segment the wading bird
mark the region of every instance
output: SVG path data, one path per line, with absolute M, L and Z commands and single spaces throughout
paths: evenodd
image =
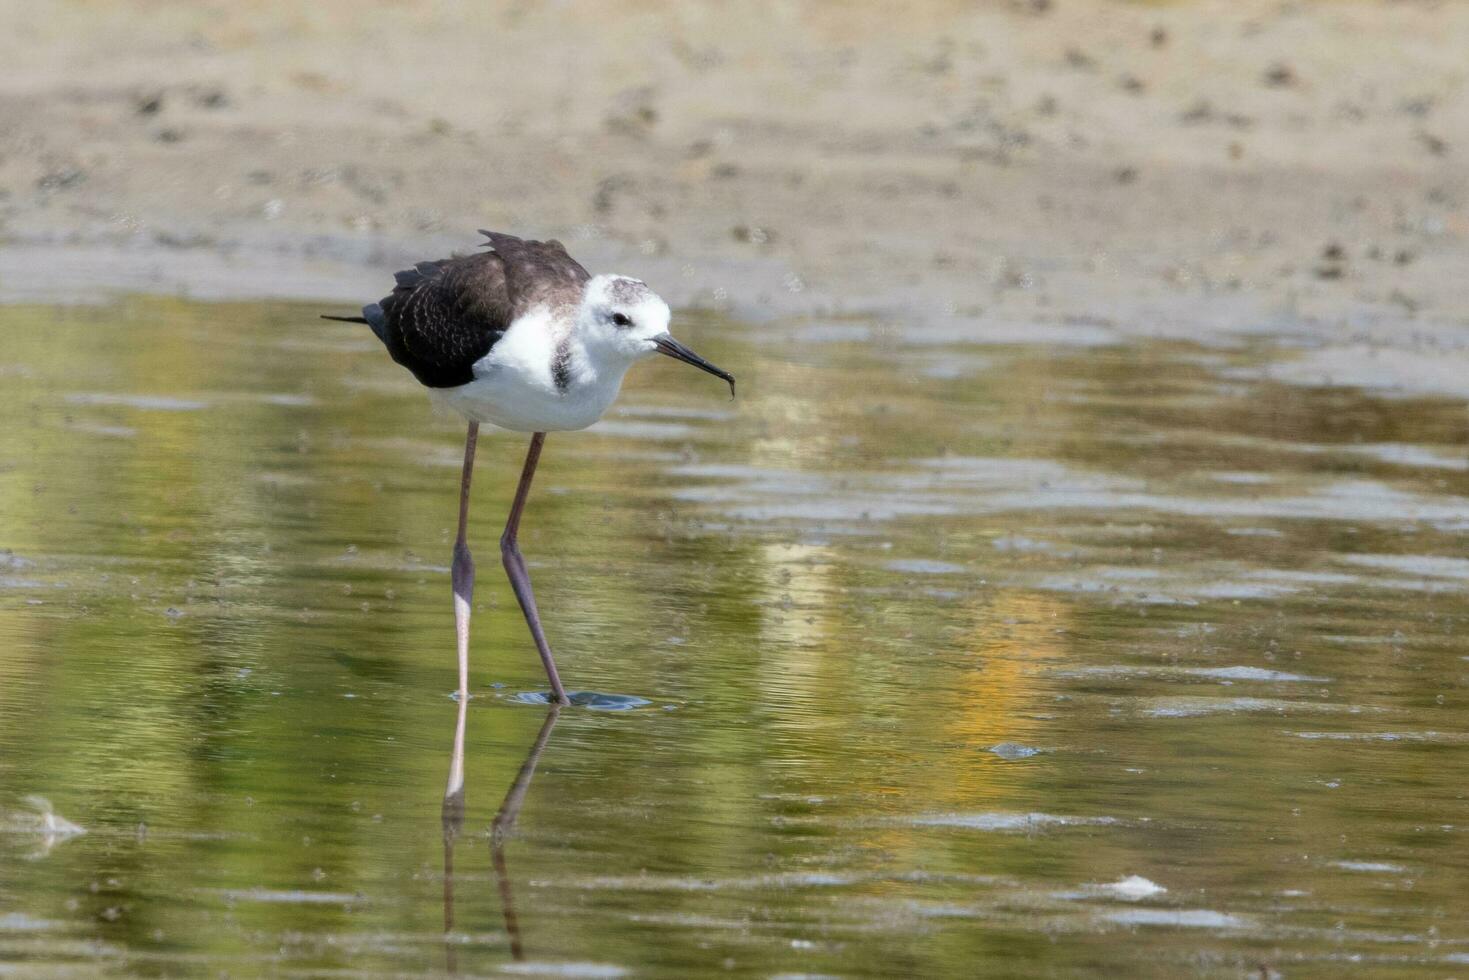
M 679 343 L 668 331 L 670 307 L 642 281 L 620 275 L 591 275 L 555 240 L 540 242 L 483 230 L 489 251 L 416 265 L 396 274 L 396 285 L 388 296 L 363 308 L 361 317 L 324 317 L 368 325 L 395 361 L 408 369 L 436 400 L 462 414 L 468 422 L 452 574 L 461 702 L 468 697 L 469 624 L 475 569 L 466 538 L 471 476 L 480 423 L 533 434 L 500 545 L 502 561 L 545 668 L 555 703 L 569 703 L 544 633 L 516 533 L 547 431 L 582 430 L 600 419 L 616 398 L 626 371 L 637 361 L 658 352 L 695 366 L 728 382 L 733 397 L 735 379 Z

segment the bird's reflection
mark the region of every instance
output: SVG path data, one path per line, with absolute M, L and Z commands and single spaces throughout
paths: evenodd
M 505 857 L 505 842 L 513 828 L 541 755 L 545 748 L 559 716 L 560 706 L 553 703 L 514 781 L 510 787 L 492 823 L 491 836 L 492 861 L 501 898 L 504 919 L 513 959 L 523 959 L 523 949 Z
M 457 971 L 457 953 L 452 937 L 454 922 L 454 846 L 463 826 L 464 812 L 464 744 L 468 698 L 461 695 L 458 699 L 457 718 L 452 750 L 449 776 L 441 812 L 444 850 L 443 904 L 446 968 L 450 974 Z
M 491 858 L 501 902 L 504 921 L 512 958 L 518 961 L 524 959 L 524 949 L 505 857 L 505 843 L 513 828 L 539 761 L 559 716 L 560 706 L 553 703 L 516 776 L 499 807 L 490 829 Z M 455 845 L 462 831 L 465 811 L 464 750 L 467 699 L 461 698 L 459 702 L 449 777 L 442 808 L 444 851 L 444 920 L 446 967 L 451 974 L 457 970 L 457 951 L 453 938 L 455 902 L 454 889 L 455 882 L 454 857 Z

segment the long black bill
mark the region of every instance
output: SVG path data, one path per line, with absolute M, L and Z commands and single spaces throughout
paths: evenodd
M 665 332 L 653 338 L 658 352 L 692 365 L 729 383 L 732 399 L 735 395 L 735 377 L 712 364 L 673 338 L 671 334 Z

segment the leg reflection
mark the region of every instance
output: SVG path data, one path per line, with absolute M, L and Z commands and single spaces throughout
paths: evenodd
M 491 845 L 492 861 L 502 904 L 504 920 L 513 959 L 520 960 L 525 956 L 518 920 L 516 916 L 512 889 L 505 858 L 505 842 L 513 828 L 541 755 L 559 716 L 560 705 L 553 705 L 548 712 L 536 739 L 494 818 L 491 831 Z
M 560 706 L 552 704 L 532 746 L 498 810 L 491 827 L 491 855 L 512 956 L 516 960 L 524 959 L 524 950 L 504 853 L 505 841 L 512 831 L 541 755 L 545 748 L 559 716 Z M 443 916 L 444 920 L 446 972 L 457 973 L 457 945 L 454 939 L 454 852 L 456 842 L 462 831 L 465 812 L 464 745 L 468 699 L 460 697 L 448 782 L 442 806 L 444 853 Z
M 457 973 L 457 952 L 452 936 L 454 921 L 454 846 L 462 828 L 465 810 L 464 791 L 464 744 L 468 698 L 462 691 L 458 701 L 457 721 L 451 757 L 450 772 L 441 812 L 444 849 L 443 905 L 444 923 L 446 972 Z

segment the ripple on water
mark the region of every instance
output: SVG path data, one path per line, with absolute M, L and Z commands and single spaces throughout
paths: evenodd
M 1031 757 L 1041 753 L 1042 749 L 1014 742 L 1003 742 L 990 747 L 987 751 L 1005 760 L 1017 760 Z
M 592 710 L 615 711 L 632 710 L 650 705 L 652 701 L 638 696 L 587 691 L 571 691 L 566 693 L 572 706 L 585 707 Z M 550 692 L 536 692 L 521 692 L 510 696 L 506 699 L 517 703 L 550 706 L 553 702 Z
M 1166 909 L 1138 908 L 1120 910 L 1103 914 L 1101 918 L 1121 925 L 1167 926 L 1189 928 L 1224 929 L 1242 929 L 1251 927 L 1252 923 L 1243 917 L 1206 909 Z
M 1469 497 L 1416 493 L 1373 480 L 1347 479 L 1326 483 L 1292 494 L 1195 496 L 1155 492 L 1135 478 L 1071 467 L 1057 460 L 994 457 L 943 457 L 911 462 L 912 469 L 882 472 L 858 471 L 807 472 L 776 468 L 699 462 L 670 468 L 669 475 L 694 480 L 720 481 L 682 487 L 672 494 L 678 499 L 719 507 L 727 516 L 756 522 L 789 520 L 886 521 L 906 517 L 1055 511 L 1145 510 L 1162 515 L 1207 519 L 1345 520 L 1391 524 L 1420 523 L 1451 531 L 1469 523 Z
M 138 431 L 135 427 L 94 423 L 77 420 L 67 422 L 66 427 L 69 431 L 106 438 L 121 439 L 133 439 L 138 435 Z
M 1211 668 L 1199 668 L 1142 665 L 1099 665 L 1087 667 L 1066 668 L 1055 671 L 1054 676 L 1065 678 L 1115 677 L 1197 678 L 1225 681 L 1253 681 L 1279 683 L 1325 683 L 1331 679 L 1326 677 L 1298 674 L 1249 666 L 1235 666 Z
M 1403 466 L 1461 471 L 1469 470 L 1469 457 L 1459 450 L 1400 443 L 1379 443 L 1343 447 L 1346 452 L 1371 457 L 1385 463 Z
M 735 417 L 735 413 L 725 410 L 706 409 L 689 406 L 659 406 L 625 405 L 616 408 L 613 413 L 618 416 L 631 417 L 684 419 L 703 421 L 727 421 Z
M 662 440 L 683 440 L 691 438 L 697 434 L 699 430 L 692 426 L 684 423 L 663 421 L 630 421 L 611 419 L 603 419 L 587 429 L 589 433 L 641 440 L 657 441 Z
M 37 918 L 23 913 L 13 912 L 0 915 L 0 932 L 30 932 L 48 930 L 56 928 L 61 924 L 55 921 Z
M 1397 742 L 1434 742 L 1457 743 L 1469 742 L 1469 734 L 1431 731 L 1379 732 L 1332 732 L 1298 731 L 1293 733 L 1296 737 L 1307 740 L 1334 741 Z
M 1189 675 L 1224 680 L 1247 680 L 1284 683 L 1307 682 L 1328 682 L 1329 678 L 1285 672 L 1247 666 L 1232 666 L 1234 667 L 1188 669 L 1183 672 Z
M 966 567 L 954 563 L 934 560 L 920 559 L 902 559 L 888 562 L 884 567 L 888 570 L 902 573 L 921 574 L 952 574 L 964 572 Z
M 275 904 L 330 905 L 345 905 L 363 902 L 364 896 L 352 893 L 286 889 L 249 888 L 245 889 L 219 889 L 206 891 L 227 901 L 236 902 Z
M 616 965 L 585 962 L 547 962 L 523 961 L 502 965 L 500 969 L 502 973 L 513 975 L 546 976 L 569 978 L 585 978 L 585 980 L 599 980 L 624 977 L 629 974 L 627 970 Z
M 1459 407 L 1207 381 L 1254 354 L 1240 347 L 1190 362 L 1179 344 L 1087 352 L 906 345 L 774 351 L 743 327 L 710 350 L 760 380 L 734 404 L 703 387 L 634 374 L 625 403 L 599 429 L 553 442 L 531 503 L 562 632 L 604 637 L 576 682 L 647 688 L 655 699 L 580 690 L 554 732 L 545 689 L 481 685 L 465 720 L 466 826 L 449 869 L 440 798 L 458 712 L 445 700 L 444 603 L 464 429 L 434 415 L 366 329 L 304 329 L 339 346 L 283 348 L 281 318 L 231 307 L 118 330 L 43 317 L 5 349 L 25 367 L 0 379 L 0 414 L 42 424 L 0 426 L 0 532 L 0 623 L 0 853 L 23 857 L 0 905 L 0 937 L 40 973 L 138 964 L 193 971 L 442 973 L 445 966 L 536 975 L 680 977 L 727 954 L 744 975 L 967 975 L 992 969 L 1127 976 L 1174 965 L 1247 963 L 1266 944 L 1282 963 L 1372 961 L 1384 947 L 1431 964 L 1463 942 L 1464 890 L 1437 869 L 1461 826 L 1452 754 L 1469 740 L 1452 701 L 1469 659 L 1454 630 L 1469 592 L 1469 551 L 1431 525 L 1469 527 L 1465 415 Z M 525 804 L 504 857 L 528 959 L 511 964 L 481 829 L 510 792 Z M 482 444 L 481 518 L 509 502 L 523 439 Z M 172 356 L 206 318 L 239 309 L 231 337 L 179 377 Z M 476 642 L 496 662 L 525 635 L 501 585 Z M 1350 841 L 1302 853 L 1280 816 L 1303 801 Z M 19 795 L 39 787 L 92 832 L 66 843 L 40 812 L 11 814 Z M 62 915 L 91 856 L 107 863 L 81 915 Z M 1374 806 L 1372 773 L 1410 776 L 1388 806 Z M 670 676 L 700 705 L 664 718 Z M 1173 860 L 1203 829 L 1208 866 Z M 479 932 L 438 931 L 446 910 Z M 588 738 L 582 723 L 619 729 L 617 740 Z
M 915 826 L 936 827 L 947 827 L 999 832 L 1032 831 L 1056 827 L 1117 825 L 1119 821 L 1115 817 L 1103 816 L 1089 817 L 1057 815 L 1038 812 L 1020 813 L 998 812 L 982 812 L 978 813 L 952 813 L 920 815 L 903 821 Z
M 1345 870 L 1366 873 L 1400 873 L 1407 870 L 1402 865 L 1386 862 L 1347 860 L 1337 860 L 1329 863 L 1333 866 Z
M 159 411 L 198 411 L 210 407 L 210 402 L 206 400 L 159 395 L 138 395 L 92 392 L 69 393 L 65 397 L 67 404 L 114 407 L 121 407 Z
M 1356 565 L 1439 578 L 1469 580 L 1469 559 L 1447 556 L 1420 555 L 1360 554 L 1343 556 L 1343 560 Z
M 991 541 L 991 545 L 995 550 L 1023 553 L 1039 553 L 1056 551 L 1056 546 L 1047 541 L 1035 539 L 1019 535 L 1008 535 L 995 538 Z
M 750 891 L 781 890 L 803 888 L 843 888 L 871 878 L 866 876 L 825 872 L 786 872 L 741 876 L 691 876 L 650 873 L 645 871 L 636 875 L 615 876 L 605 875 L 558 880 L 554 883 L 577 889 L 598 891 L 679 892 Z
M 1146 699 L 1140 701 L 1141 712 L 1144 716 L 1166 718 L 1185 718 L 1216 714 L 1269 713 L 1287 714 L 1295 713 L 1356 712 L 1364 709 L 1349 705 L 1264 698 L 1242 697 L 1225 698 L 1180 696 Z

